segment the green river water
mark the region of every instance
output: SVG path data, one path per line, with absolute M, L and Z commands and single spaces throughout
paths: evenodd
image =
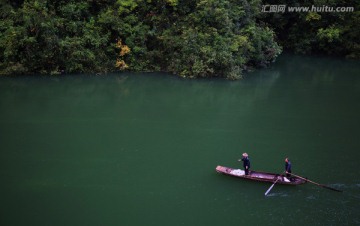
M 308 57 L 283 54 L 271 67 L 246 74 L 245 79 L 238 81 L 230 81 L 218 79 L 188 80 L 161 73 L 125 73 L 102 76 L 65 76 L 49 77 L 33 76 L 0 78 L 0 226 L 23 225 L 99 225 L 150 226 L 275 225 L 360 225 L 360 78 L 360 62 L 332 58 Z M 244 180 L 219 174 L 214 170 L 217 165 L 242 168 L 238 160 L 243 152 L 249 153 L 253 170 L 281 173 L 284 167 L 284 158 L 288 156 L 292 161 L 293 173 L 344 191 L 339 193 L 309 183 L 299 186 L 275 185 L 268 197 L 263 196 L 271 184 Z

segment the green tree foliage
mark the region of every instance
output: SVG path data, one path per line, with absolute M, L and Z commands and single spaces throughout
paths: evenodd
M 63 71 L 68 73 L 79 72 L 106 72 L 110 70 L 114 70 L 117 57 L 116 43 L 121 37 L 121 31 L 122 27 L 121 20 L 118 22 L 118 13 L 112 13 L 111 7 L 100 0 L 83 2 L 70 1 L 25 0 L 24 2 L 15 4 L 13 2 L 3 3 L 0 10 L 1 21 L 0 28 L 1 33 L 0 40 L 0 47 L 3 53 L 0 53 L 0 74 L 13 74 L 32 73 L 55 74 L 60 73 Z
M 235 79 L 241 77 L 241 71 L 248 67 L 261 66 L 265 66 L 274 60 L 280 52 L 280 48 L 274 41 L 274 33 L 270 31 L 267 27 L 260 27 L 254 21 L 254 17 L 258 10 L 258 5 L 252 6 L 245 1 L 239 4 L 239 1 L 217 0 L 209 0 L 205 1 L 199 1 L 192 12 L 186 16 L 184 21 L 176 21 L 171 29 L 166 29 L 163 34 L 163 42 L 165 46 L 172 47 L 167 58 L 170 59 L 167 65 L 169 71 L 173 71 L 183 76 L 199 77 L 223 76 L 231 79 Z M 175 39 L 170 37 L 178 37 Z
M 323 12 L 295 12 L 275 13 L 263 13 L 261 20 L 267 22 L 275 31 L 279 39 L 280 44 L 286 49 L 291 50 L 297 53 L 312 54 L 323 54 L 343 56 L 360 59 L 360 44 L 359 40 L 360 34 L 360 1 L 356 0 L 307 0 L 303 1 L 283 0 L 264 0 L 263 4 L 310 7 L 317 7 L 320 9 L 324 6 L 335 9 L 338 7 L 354 7 L 354 12 L 326 12 L 324 9 Z
M 42 73 L 47 74 L 89 72 L 104 72 L 127 69 L 135 71 L 166 71 L 175 73 L 185 77 L 211 77 L 218 76 L 234 79 L 240 78 L 243 70 L 254 67 L 265 66 L 275 60 L 281 49 L 274 40 L 274 32 L 264 25 L 260 25 L 257 21 L 261 4 L 260 0 L 90 0 L 86 1 L 64 0 L 26 0 L 22 1 L 6 1 L 0 5 L 0 74 Z M 338 40 L 336 27 L 320 30 L 317 36 L 325 42 Z

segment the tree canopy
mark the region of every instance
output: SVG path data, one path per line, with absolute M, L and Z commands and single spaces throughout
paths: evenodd
M 308 12 L 292 12 L 286 11 L 283 13 L 270 13 L 262 14 L 261 20 L 264 21 L 276 32 L 280 45 L 287 49 L 297 53 L 308 54 L 320 54 L 342 56 L 349 58 L 360 59 L 360 1 L 356 0 L 307 0 L 303 1 L 283 0 L 267 0 L 265 4 L 274 5 L 299 6 L 312 8 L 316 9 Z M 353 11 L 345 12 L 334 12 L 338 8 L 342 9 L 349 8 L 353 8 Z M 332 10 L 324 10 L 325 6 Z
M 262 0 L 89 0 L 85 1 L 65 0 L 8 0 L 0 3 L 0 75 L 41 73 L 46 74 L 73 73 L 104 73 L 119 70 L 144 71 L 165 71 L 174 73 L 184 77 L 221 77 L 236 79 L 241 77 L 243 71 L 250 68 L 266 66 L 275 60 L 282 50 L 280 43 L 287 48 L 308 53 L 314 50 L 332 54 L 338 54 L 359 57 L 358 31 L 351 30 L 360 24 L 358 13 L 335 15 L 320 15 L 324 20 L 318 20 L 316 15 L 286 15 L 278 19 L 279 15 L 261 13 Z M 328 48 L 329 43 L 337 48 Z M 278 34 L 279 40 L 276 40 L 275 30 Z

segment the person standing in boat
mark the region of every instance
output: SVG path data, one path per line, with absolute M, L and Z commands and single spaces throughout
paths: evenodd
M 292 166 L 290 161 L 289 158 L 285 158 L 285 167 L 286 177 L 291 180 L 291 168 Z
M 245 171 L 245 175 L 249 175 L 250 161 L 250 160 L 247 153 L 243 153 L 242 155 L 242 159 L 240 160 L 239 158 L 239 161 L 243 161 L 243 166 Z

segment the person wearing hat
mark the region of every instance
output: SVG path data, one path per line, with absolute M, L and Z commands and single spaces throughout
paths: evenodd
M 237 160 L 239 161 L 243 161 L 243 166 L 245 171 L 245 175 L 249 175 L 250 161 L 249 157 L 248 159 L 248 155 L 247 153 L 243 153 L 242 155 L 242 159 Z
M 291 163 L 289 159 L 290 158 L 285 158 L 285 167 L 286 177 L 291 180 L 291 166 L 292 168 Z

